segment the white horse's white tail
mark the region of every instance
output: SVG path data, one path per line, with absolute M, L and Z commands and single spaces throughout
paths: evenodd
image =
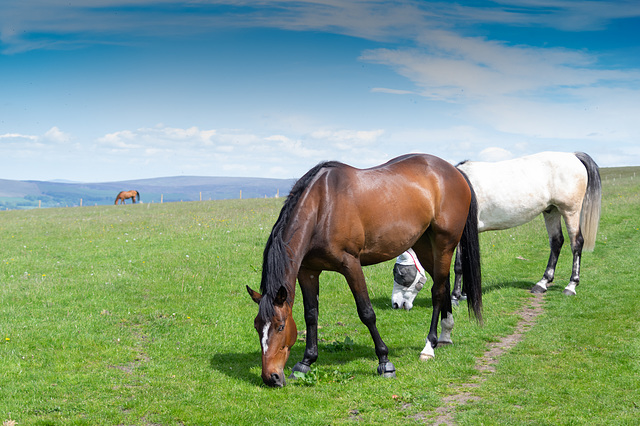
M 587 186 L 581 210 L 580 223 L 581 232 L 584 240 L 583 251 L 593 251 L 595 247 L 596 236 L 598 229 L 601 207 L 601 192 L 602 194 L 601 181 L 598 165 L 595 162 L 588 154 L 576 151 L 575 155 L 583 164 L 586 168 L 588 177 Z

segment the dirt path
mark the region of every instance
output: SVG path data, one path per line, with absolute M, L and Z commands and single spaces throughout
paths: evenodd
M 498 342 L 491 343 L 487 345 L 487 349 L 482 357 L 478 359 L 475 367 L 479 374 L 472 376 L 470 382 L 454 387 L 452 395 L 443 398 L 443 405 L 437 409 L 435 418 L 425 418 L 426 422 L 435 425 L 456 425 L 453 419 L 457 407 L 473 400 L 478 400 L 479 398 L 471 394 L 471 390 L 481 385 L 486 380 L 487 375 L 496 371 L 495 367 L 501 356 L 512 348 L 523 339 L 524 333 L 534 325 L 538 316 L 543 312 L 543 295 L 533 295 L 523 307 L 516 313 L 522 317 L 517 325 L 513 334 L 503 338 Z

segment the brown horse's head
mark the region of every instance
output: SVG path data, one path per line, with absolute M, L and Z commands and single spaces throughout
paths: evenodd
M 280 387 L 285 386 L 284 367 L 289 357 L 291 348 L 295 343 L 297 335 L 297 328 L 292 315 L 292 307 L 287 300 L 287 291 L 285 287 L 281 287 L 272 302 L 247 286 L 248 291 L 252 299 L 261 306 L 257 316 L 254 321 L 254 326 L 259 336 L 262 352 L 262 379 L 267 386 Z M 261 305 L 266 303 L 272 303 L 272 310 Z

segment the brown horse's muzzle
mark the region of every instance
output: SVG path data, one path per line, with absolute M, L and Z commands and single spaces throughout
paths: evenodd
M 290 354 L 291 347 L 295 342 L 295 338 L 287 337 L 284 346 L 279 347 L 273 354 L 268 352 L 262 356 L 262 365 L 263 367 L 261 376 L 265 385 L 272 387 L 283 387 L 286 383 L 284 371 L 284 368 Z M 295 323 L 291 319 L 292 326 L 289 330 L 289 334 L 295 336 L 297 333 Z
M 263 381 L 267 386 L 272 387 L 283 387 L 286 383 L 285 377 L 283 371 L 282 371 L 278 373 L 272 373 L 266 377 L 263 373 L 262 377 Z

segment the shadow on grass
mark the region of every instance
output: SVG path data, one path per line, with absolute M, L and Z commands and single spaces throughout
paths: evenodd
M 235 380 L 240 380 L 256 386 L 264 386 L 259 371 L 261 367 L 261 354 L 257 351 L 248 353 L 234 352 L 219 353 L 212 356 L 210 360 L 211 369 L 219 372 Z M 375 365 L 377 361 L 372 341 L 370 345 L 353 344 L 349 349 L 332 351 L 332 342 L 319 342 L 318 346 L 319 352 L 319 358 L 318 365 L 330 368 L 334 365 L 343 365 L 361 359 L 369 360 Z M 530 281 L 519 280 L 521 281 L 489 282 L 483 285 L 482 294 L 486 295 L 505 288 L 520 289 L 527 294 L 535 283 Z M 285 374 L 289 375 L 294 364 L 302 359 L 305 347 L 304 342 L 299 341 L 292 349 L 290 357 L 285 368 Z M 423 309 L 431 311 L 432 303 L 430 292 L 430 286 L 420 292 L 414 303 L 414 308 Z M 375 310 L 391 310 L 391 286 L 388 295 L 375 297 L 370 300 Z M 549 291 L 562 291 L 563 286 L 555 285 L 550 287 Z M 405 350 L 419 350 L 423 347 L 419 345 Z M 461 302 L 460 307 L 466 310 L 466 302 Z
M 210 365 L 211 369 L 219 372 L 227 376 L 236 380 L 240 380 L 251 384 L 258 385 L 263 384 L 260 376 L 251 371 L 253 366 L 260 365 L 261 359 L 259 352 L 244 353 L 240 352 L 227 352 L 225 353 L 217 353 L 212 356 L 210 360 Z
M 259 372 L 255 373 L 255 367 L 261 368 L 261 356 L 259 352 L 241 353 L 243 352 L 227 352 L 213 355 L 210 360 L 210 365 L 211 369 L 219 372 L 235 380 L 240 380 L 253 385 L 261 386 L 263 383 Z M 377 359 L 375 353 L 373 342 L 369 345 L 352 344 L 350 348 L 336 351 L 331 351 L 332 343 L 320 342 L 318 345 L 319 356 L 317 364 L 330 368 L 334 365 L 343 365 L 361 359 L 370 359 L 372 364 L 377 365 Z M 305 347 L 304 342 L 297 342 L 292 349 L 290 357 L 285 368 L 285 374 L 288 376 L 291 372 L 291 368 L 299 361 L 303 358 Z
M 482 294 L 486 295 L 504 288 L 513 288 L 525 290 L 528 292 L 535 284 L 535 282 L 519 280 L 521 281 L 495 282 L 491 282 L 483 283 Z M 429 281 L 419 293 L 414 302 L 414 308 L 425 308 L 430 310 L 433 308 L 430 289 L 431 281 Z M 375 310 L 392 310 L 391 303 L 391 293 L 393 285 L 392 283 L 389 288 L 388 296 L 380 296 L 370 299 Z M 550 291 L 553 287 L 552 285 L 549 289 Z

